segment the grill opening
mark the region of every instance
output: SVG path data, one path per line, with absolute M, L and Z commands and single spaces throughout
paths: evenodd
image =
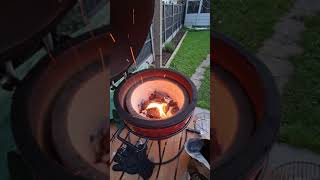
M 126 79 L 118 86 L 115 92 L 115 106 L 121 119 L 123 119 L 127 127 L 140 136 L 151 138 L 165 138 L 173 135 L 183 130 L 186 126 L 188 121 L 192 115 L 196 104 L 196 88 L 190 79 L 175 71 L 163 68 L 155 69 L 148 69 L 137 72 Z M 163 113 L 161 116 L 160 110 Z

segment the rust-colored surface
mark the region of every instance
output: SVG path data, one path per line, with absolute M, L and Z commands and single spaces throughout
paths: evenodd
M 217 161 L 213 164 L 214 168 L 211 172 L 212 178 L 225 179 L 238 179 L 250 174 L 251 178 L 256 175 L 263 166 L 261 159 L 265 158 L 272 145 L 275 140 L 280 123 L 280 108 L 279 95 L 273 78 L 270 72 L 261 61 L 243 49 L 239 44 L 216 32 L 211 32 L 211 43 L 212 47 L 211 52 L 212 61 L 211 68 L 211 75 L 218 77 L 221 81 L 213 79 L 210 84 L 214 87 L 212 100 L 213 114 L 212 118 L 213 122 L 212 125 L 215 130 L 218 144 L 222 150 L 221 156 L 215 157 Z M 233 142 L 227 152 L 224 145 L 233 140 Z M 233 118 L 234 123 L 230 122 Z M 220 94 L 219 91 L 219 83 L 220 85 Z
M 255 121 L 254 114 L 251 104 L 246 94 L 243 90 L 238 82 L 229 74 L 221 69 L 220 67 L 214 66 L 211 75 L 211 80 L 213 84 L 213 95 L 214 101 L 212 101 L 213 112 L 212 115 L 213 123 L 211 123 L 211 127 L 213 128 L 216 142 L 215 142 L 218 147 L 214 148 L 220 151 L 214 159 L 213 163 L 217 162 L 222 158 L 230 157 L 238 151 L 244 147 L 250 138 L 252 131 L 253 133 Z

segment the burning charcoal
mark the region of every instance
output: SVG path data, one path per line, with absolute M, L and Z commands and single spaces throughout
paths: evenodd
M 164 99 L 165 103 L 169 104 L 170 102 L 171 100 L 172 102 L 171 98 L 167 97 L 164 97 Z
M 152 100 L 156 98 L 156 94 L 154 93 L 153 93 L 149 96 L 149 100 Z
M 141 108 L 141 112 L 146 109 L 149 104 L 150 104 L 151 100 L 147 100 L 143 102 L 142 101 Z
M 147 109 L 147 117 L 152 118 L 161 118 L 160 113 L 157 108 L 149 108 L 151 109 Z
M 179 110 L 177 103 L 172 100 L 167 94 L 155 91 L 149 96 L 148 100 L 142 102 L 140 106 L 141 107 L 140 112 L 141 113 L 145 115 L 149 118 L 159 119 L 162 118 L 167 117 L 168 114 L 166 114 L 170 111 L 169 116 L 171 113 L 171 115 L 175 113 Z M 158 105 L 155 109 L 154 104 L 150 107 L 149 105 L 151 104 L 154 103 L 161 104 L 161 110 L 164 112 L 160 112 L 159 110 L 159 106 Z
M 172 100 L 169 102 L 169 106 L 177 106 L 177 103 Z
M 166 102 L 165 99 L 165 97 L 169 97 L 168 96 L 162 93 L 155 91 L 154 94 L 153 92 L 149 98 L 149 100 L 151 100 L 155 102 L 163 103 Z
M 162 97 L 156 96 L 156 97 L 152 99 L 152 101 L 160 103 L 164 102 L 164 98 Z
M 172 110 L 171 111 L 171 112 L 173 115 L 176 114 L 179 110 L 178 106 L 173 106 Z

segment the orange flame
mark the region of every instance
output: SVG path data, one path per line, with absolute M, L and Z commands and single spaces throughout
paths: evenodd
M 148 105 L 146 109 L 157 108 L 160 114 L 160 117 L 163 118 L 167 118 L 167 116 L 164 110 L 167 106 L 167 104 L 165 103 L 156 103 L 155 102 L 148 104 Z

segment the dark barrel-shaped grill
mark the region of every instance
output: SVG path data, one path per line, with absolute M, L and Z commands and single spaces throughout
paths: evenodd
M 214 152 L 215 156 L 212 157 L 211 179 L 256 179 L 262 171 L 266 163 L 266 159 L 276 137 L 280 124 L 280 106 L 278 90 L 271 74 L 264 64 L 258 59 L 246 51 L 236 43 L 219 33 L 213 32 L 211 35 L 211 43 L 212 47 L 211 51 L 212 63 L 211 69 L 213 92 L 211 99 L 213 109 L 211 129 L 214 133 L 215 146 L 211 149 L 219 152 Z M 221 107 L 227 107 L 223 110 Z

